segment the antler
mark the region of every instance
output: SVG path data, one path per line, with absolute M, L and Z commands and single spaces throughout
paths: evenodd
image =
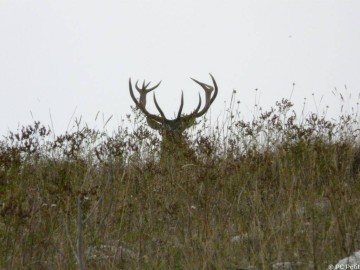
M 208 85 L 204 83 L 200 82 L 195 79 L 191 78 L 191 79 L 197 83 L 204 89 L 206 98 L 205 107 L 195 116 L 198 117 L 199 117 L 206 113 L 215 99 L 218 93 L 218 87 L 216 82 L 212 74 L 209 74 L 211 77 L 213 84 L 213 86 Z M 213 96 L 211 98 L 211 94 L 215 89 L 215 92 Z
M 138 87 L 138 81 L 136 82 L 135 87 L 140 94 L 140 99 L 139 99 L 141 104 L 145 107 L 146 105 L 146 95 L 150 92 L 157 88 L 161 83 L 161 81 L 156 85 L 154 87 L 147 89 L 147 88 L 151 82 L 150 82 L 145 85 L 145 80 L 144 80 L 141 88 Z
M 161 81 L 155 86 L 149 89 L 147 89 L 147 87 L 150 83 L 149 81 L 149 83 L 145 85 L 145 80 L 143 83 L 143 87 L 140 89 L 137 85 L 138 80 L 135 85 L 136 88 L 140 94 L 140 103 L 135 97 L 132 87 L 131 78 L 129 80 L 129 88 L 130 94 L 134 102 L 139 109 L 148 117 L 156 121 L 162 121 L 161 117 L 155 115 L 148 112 L 145 107 L 146 105 L 146 96 L 149 92 L 153 90 L 160 85 Z
M 218 88 L 214 78 L 210 73 L 211 79 L 212 77 L 213 86 L 208 85 L 204 83 L 198 81 L 192 78 L 191 79 L 200 85 L 204 89 L 205 93 L 205 105 L 203 109 L 199 112 L 201 105 L 201 97 L 199 93 L 199 102 L 197 107 L 191 114 L 181 116 L 182 111 L 184 102 L 183 95 L 183 91 L 181 97 L 181 102 L 179 110 L 176 118 L 171 120 L 167 119 L 165 115 L 159 105 L 156 99 L 155 94 L 153 96 L 155 105 L 161 117 L 150 113 L 145 109 L 146 103 L 146 95 L 155 89 L 160 85 L 161 81 L 156 85 L 148 89 L 150 82 L 145 85 L 145 80 L 143 83 L 142 88 L 139 88 L 136 81 L 135 87 L 140 94 L 139 102 L 135 97 L 133 91 L 130 77 L 129 82 L 129 88 L 130 94 L 134 102 L 139 109 L 150 119 L 155 121 L 159 123 L 166 123 L 171 125 L 182 120 L 187 121 L 194 119 L 203 115 L 207 112 L 216 97 L 218 92 Z M 213 96 L 210 95 L 215 91 Z

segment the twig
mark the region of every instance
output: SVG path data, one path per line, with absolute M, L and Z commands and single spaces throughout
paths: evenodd
M 79 194 L 78 199 L 78 207 L 77 226 L 77 257 L 79 265 L 80 270 L 85 270 L 86 268 L 84 261 L 83 254 L 83 230 L 82 214 L 81 203 L 81 198 Z

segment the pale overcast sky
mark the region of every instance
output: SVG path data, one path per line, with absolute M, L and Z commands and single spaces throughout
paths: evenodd
M 233 89 L 237 89 L 237 96 L 243 106 L 244 115 L 251 115 L 257 87 L 261 106 L 268 109 L 277 100 L 290 97 L 292 84 L 296 83 L 292 99 L 300 109 L 306 96 L 309 108 L 314 105 L 312 92 L 318 103 L 323 95 L 322 106 L 329 105 L 334 114 L 339 111 L 339 99 L 333 97 L 331 91 L 336 87 L 343 92 L 345 84 L 352 97 L 351 103 L 356 104 L 360 87 L 360 0 L 330 0 L 272 0 L 247 0 L 190 0 L 175 1 L 167 0 L 129 0 L 125 1 L 43 0 L 0 0 L 0 135 L 36 120 L 50 125 L 50 113 L 57 134 L 64 132 L 74 111 L 76 116 L 81 116 L 92 127 L 101 127 L 101 122 L 94 120 L 98 111 L 106 118 L 114 115 L 108 126 L 111 130 L 121 123 L 120 119 L 130 112 L 131 99 L 128 92 L 128 79 L 146 79 L 155 82 L 162 80 L 162 84 L 156 91 L 158 100 L 168 117 L 173 116 L 178 109 L 182 88 L 185 96 L 184 112 L 190 112 L 197 106 L 197 94 L 203 90 L 188 77 L 211 83 L 209 72 L 213 74 L 219 85 L 219 94 L 211 109 L 212 118 L 224 112 L 224 101 L 229 102 Z M 149 109 L 156 113 L 152 99 L 148 99 Z

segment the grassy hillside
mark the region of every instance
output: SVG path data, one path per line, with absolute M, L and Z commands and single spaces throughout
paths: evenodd
M 169 162 L 159 161 L 161 137 L 149 129 L 137 113 L 128 120 L 135 124 L 133 129 L 121 128 L 111 135 L 79 125 L 77 131 L 55 137 L 50 130 L 37 122 L 3 138 L 0 143 L 0 269 L 246 269 L 252 266 L 258 269 L 269 269 L 276 262 L 294 262 L 299 269 L 323 269 L 360 248 L 360 159 L 358 115 L 342 116 L 337 120 L 329 121 L 320 115 L 310 114 L 299 119 L 293 111 L 291 102 L 283 100 L 268 112 L 261 113 L 250 122 L 241 121 L 235 112 L 210 132 L 206 132 L 206 121 L 196 130 L 187 135 L 190 144 L 196 152 L 197 160 L 181 159 Z

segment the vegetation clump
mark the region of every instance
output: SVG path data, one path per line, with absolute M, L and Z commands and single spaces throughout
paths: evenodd
M 150 129 L 137 112 L 128 120 L 135 124 L 133 129 L 121 127 L 111 135 L 78 124 L 76 131 L 57 136 L 38 122 L 12 133 L 0 140 L 0 269 L 9 269 L 245 269 L 252 266 L 258 269 L 268 269 L 277 262 L 291 262 L 303 269 L 322 269 L 360 249 L 360 159 L 358 115 L 343 115 L 335 122 L 313 113 L 298 119 L 289 100 L 283 100 L 267 112 L 261 112 L 251 121 L 241 120 L 238 112 L 230 112 L 228 118 L 208 133 L 206 120 L 201 127 L 183 135 L 197 158 L 177 157 L 175 162 L 167 163 L 160 159 L 161 138 Z

